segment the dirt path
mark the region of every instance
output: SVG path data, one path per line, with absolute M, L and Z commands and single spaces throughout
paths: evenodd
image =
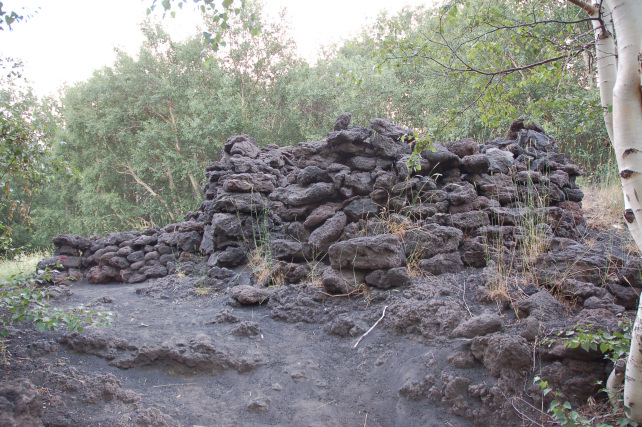
M 326 297 L 316 288 L 301 288 L 294 304 L 285 302 L 244 307 L 232 301 L 225 291 L 201 296 L 193 294 L 193 280 L 176 276 L 136 285 L 99 285 L 77 284 L 70 288 L 72 294 L 63 301 L 64 306 L 91 305 L 96 309 L 116 312 L 117 318 L 110 328 L 88 329 L 79 335 L 37 334 L 25 331 L 11 340 L 11 350 L 15 363 L 4 373 L 5 379 L 26 375 L 38 387 L 45 401 L 44 419 L 45 425 L 153 425 L 216 426 L 231 425 L 352 426 L 471 425 L 470 421 L 447 413 L 439 399 L 428 400 L 399 392 L 405 385 L 432 375 L 436 383 L 447 365 L 446 358 L 459 344 L 455 342 L 426 345 L 417 340 L 393 334 L 381 323 L 355 348 L 349 329 L 360 333 L 380 317 L 384 303 L 389 304 L 397 297 L 387 293 L 379 295 L 380 302 L 367 303 L 363 298 L 353 300 Z M 272 318 L 278 312 L 283 321 Z

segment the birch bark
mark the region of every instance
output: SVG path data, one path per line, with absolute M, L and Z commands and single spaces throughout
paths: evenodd
M 642 204 L 640 200 L 642 196 L 642 99 L 640 69 L 640 59 L 642 44 L 642 3 L 638 0 L 610 0 L 608 4 L 613 16 L 613 23 L 617 40 L 617 74 L 613 92 L 613 146 L 618 163 L 625 200 L 625 218 L 638 247 L 642 249 L 642 242 L 639 224 L 642 220 Z M 630 409 L 629 417 L 637 422 L 642 422 L 642 307 L 638 307 L 638 311 L 632 334 L 631 347 L 627 363 L 625 379 L 624 400 L 625 406 Z

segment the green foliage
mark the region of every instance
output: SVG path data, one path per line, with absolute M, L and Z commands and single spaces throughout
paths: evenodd
M 572 408 L 571 404 L 567 400 L 562 403 L 558 400 L 562 397 L 561 393 L 553 391 L 548 385 L 548 381 L 544 381 L 540 377 L 536 376 L 532 381 L 541 388 L 542 396 L 546 396 L 550 394 L 555 396 L 551 402 L 547 410 L 562 427 L 579 427 L 584 426 L 588 427 L 593 425 L 591 420 L 583 416 L 578 412 Z M 605 427 L 608 425 L 601 423 L 597 425 L 601 427 Z
M 562 150 L 570 152 L 575 162 L 590 171 L 598 171 L 597 164 L 612 159 L 606 138 L 588 52 L 529 69 L 494 75 L 476 74 L 470 70 L 499 70 L 555 56 L 566 45 L 571 52 L 585 40 L 582 24 L 569 26 L 555 22 L 578 20 L 574 9 L 560 4 L 543 6 L 531 0 L 516 3 L 479 0 L 448 2 L 443 8 L 405 8 L 395 16 L 380 15 L 375 25 L 339 45 L 326 47 L 314 65 L 299 59 L 284 16 L 270 23 L 262 18 L 258 2 L 198 1 L 194 3 L 205 8 L 206 37 L 199 36 L 177 43 L 159 26 L 146 23 L 142 29 L 146 40 L 136 57 L 118 51 L 115 63 L 95 72 L 91 79 L 65 89 L 61 102 L 52 104 L 51 123 L 66 123 L 54 134 L 47 128 L 47 148 L 54 158 L 67 160 L 75 175 L 49 168 L 46 192 L 36 192 L 23 204 L 35 222 L 10 224 L 15 243 L 45 244 L 57 233 L 93 234 L 125 229 L 142 229 L 175 221 L 202 201 L 203 168 L 220 155 L 222 145 L 229 136 L 248 133 L 262 144 L 284 145 L 324 138 L 341 112 L 351 111 L 353 125 L 366 125 L 372 117 L 386 117 L 415 130 L 427 141 L 448 141 L 472 135 L 479 143 L 502 134 L 515 117 L 527 114 L 557 138 Z M 151 5 L 171 14 L 191 2 L 151 0 Z M 498 25 L 512 27 L 500 31 Z M 210 37 L 218 37 L 214 47 Z
M 633 325 L 630 318 L 620 316 L 618 323 L 618 330 L 613 332 L 607 332 L 600 329 L 596 330 L 591 329 L 595 325 L 589 324 L 585 328 L 576 326 L 572 329 L 558 332 L 557 337 L 563 341 L 566 348 L 581 348 L 586 351 L 599 351 L 604 354 L 604 357 L 614 363 L 619 360 L 627 358 L 630 347 L 632 329 Z M 547 411 L 554 417 L 559 424 L 565 427 L 591 426 L 608 427 L 612 425 L 604 422 L 594 423 L 593 419 L 588 419 L 572 408 L 571 404 L 567 401 L 561 402 L 562 394 L 549 387 L 549 383 L 536 376 L 533 381 L 540 387 L 543 397 L 551 394 L 553 398 Z M 614 407 L 612 416 L 617 426 L 637 426 L 637 423 L 621 415 Z M 548 341 L 549 346 L 553 341 Z
M 543 5 L 533 0 L 518 2 L 501 2 L 487 0 L 449 1 L 439 9 L 408 9 L 393 17 L 380 16 L 375 38 L 382 64 L 419 75 L 417 82 L 421 86 L 422 80 L 431 83 L 424 91 L 431 98 L 425 123 L 437 128 L 437 137 L 448 140 L 468 135 L 481 140 L 501 135 L 515 118 L 526 114 L 558 138 L 562 150 L 582 154 L 581 165 L 590 170 L 608 154 L 607 137 L 602 117 L 591 54 L 592 32 L 587 31 L 583 11 L 568 3 Z
M 63 327 L 71 331 L 82 332 L 86 326 L 108 326 L 114 315 L 110 312 L 105 313 L 87 309 L 81 306 L 70 310 L 63 310 L 59 308 L 52 308 L 48 303 L 48 294 L 45 288 L 39 287 L 34 278 L 21 275 L 17 275 L 6 279 L 0 279 L 0 314 L 0 335 L 6 337 L 10 333 L 6 327 L 16 322 L 34 322 L 34 327 L 41 332 L 52 330 L 58 327 Z M 49 280 L 54 271 L 48 269 L 40 272 L 45 280 Z
M 220 10 L 216 0 L 193 0 L 202 14 L 208 14 L 212 22 L 215 24 L 210 31 L 204 31 L 203 36 L 205 40 L 215 52 L 227 44 L 223 37 L 225 31 L 232 28 L 231 17 L 240 15 L 246 6 L 246 0 L 239 0 L 240 5 L 233 0 L 221 0 Z M 253 36 L 259 35 L 260 30 L 255 24 L 256 18 L 256 14 L 250 14 L 249 19 L 242 21 L 242 29 L 247 31 Z M 172 10 L 172 4 L 177 4 L 178 9 L 182 9 L 186 2 L 182 0 L 175 1 L 171 0 L 161 0 L 160 3 L 164 9 L 163 17 L 168 11 L 173 19 L 176 15 L 176 12 Z M 159 0 L 151 0 L 152 4 L 147 10 L 148 15 L 152 13 L 158 4 Z
M 301 63 L 294 56 L 294 44 L 280 23 L 259 23 L 260 35 L 252 36 L 243 29 L 243 23 L 250 22 L 261 10 L 253 3 L 243 8 L 238 16 L 229 16 L 230 28 L 222 33 L 227 47 L 215 53 L 213 60 L 207 61 L 209 45 L 198 36 L 177 44 L 159 25 L 144 24 L 143 30 L 146 40 L 136 58 L 119 51 L 114 65 L 95 72 L 90 80 L 66 89 L 60 114 L 65 117 L 65 128 L 59 130 L 53 149 L 56 157 L 66 159 L 79 175 L 54 182 L 33 213 L 40 225 L 32 237 L 39 243 L 47 241 L 54 234 L 64 232 L 87 235 L 130 228 L 143 229 L 178 221 L 187 211 L 197 209 L 202 200 L 203 170 L 210 161 L 219 157 L 223 143 L 231 135 L 249 133 L 263 143 L 295 143 L 302 139 L 293 110 L 288 107 L 287 89 L 292 78 L 292 69 Z M 217 27 L 217 22 L 208 14 L 208 26 Z
M 23 242 L 14 240 L 16 229 L 31 230 L 31 212 L 35 199 L 42 188 L 53 180 L 53 173 L 67 174 L 71 173 L 63 160 L 52 158 L 49 140 L 55 120 L 51 112 L 51 99 L 38 100 L 22 77 L 22 62 L 8 58 L 0 58 L 0 69 L 3 73 L 0 80 L 0 219 L 0 254 L 10 250 L 17 250 Z
M 628 426 L 633 427 L 637 427 L 638 423 L 627 418 L 619 415 L 614 412 L 612 418 L 616 421 L 612 424 L 605 422 L 595 422 L 595 417 L 588 418 L 573 408 L 569 401 L 561 402 L 562 397 L 562 393 L 554 391 L 549 385 L 548 381 L 542 380 L 539 376 L 535 376 L 533 382 L 540 387 L 543 397 L 548 396 L 554 396 L 547 410 L 547 412 L 554 418 L 557 423 L 563 427 L 615 427 L 613 426 L 623 427 Z
M 632 332 L 632 323 L 630 319 L 622 316 L 618 322 L 618 328 L 622 331 L 607 332 L 600 329 L 596 331 L 591 330 L 592 324 L 587 325 L 587 328 L 577 327 L 567 331 L 560 331 L 557 336 L 564 340 L 564 346 L 568 348 L 581 348 L 586 351 L 599 351 L 604 354 L 606 358 L 614 362 L 620 359 L 627 358 L 630 347 Z

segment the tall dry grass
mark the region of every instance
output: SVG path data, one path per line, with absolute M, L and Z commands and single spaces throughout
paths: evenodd
M 623 217 L 624 205 L 622 189 L 619 181 L 609 180 L 607 182 L 597 183 L 588 183 L 582 186 L 584 194 L 583 204 L 584 215 L 588 225 L 593 228 L 600 229 L 618 228 L 618 229 L 626 227 Z
M 19 255 L 0 258 L 0 280 L 7 279 L 12 276 L 23 274 L 27 274 L 35 271 L 37 263 L 45 257 L 51 256 L 51 252 L 44 250 L 35 250 L 33 251 L 19 254 Z

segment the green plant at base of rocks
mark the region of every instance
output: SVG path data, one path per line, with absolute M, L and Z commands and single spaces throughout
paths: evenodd
M 115 316 L 110 312 L 100 312 L 86 309 L 82 306 L 66 310 L 51 307 L 48 303 L 49 296 L 45 288 L 38 287 L 33 278 L 22 275 L 16 275 L 6 279 L 0 280 L 0 335 L 4 337 L 9 335 L 8 326 L 18 322 L 34 322 L 35 328 L 41 332 L 52 330 L 58 327 L 64 327 L 71 331 L 82 332 L 86 326 L 108 326 Z M 43 279 L 48 280 L 53 271 L 47 269 L 43 273 Z
M 605 358 L 615 363 L 621 359 L 626 359 L 630 348 L 632 325 L 631 319 L 622 316 L 618 322 L 618 327 L 622 332 L 607 332 L 600 329 L 591 332 L 592 323 L 583 328 L 576 325 L 573 329 L 558 332 L 557 337 L 563 340 L 565 348 L 581 348 L 586 351 L 599 351 L 604 354 Z M 612 413 L 609 417 L 614 420 L 614 424 L 595 422 L 595 418 L 590 419 L 573 409 L 568 401 L 561 402 L 562 393 L 553 391 L 548 385 L 548 381 L 542 380 L 539 376 L 535 376 L 533 380 L 541 389 L 543 397 L 553 392 L 554 397 L 549 406 L 547 412 L 552 415 L 559 424 L 565 427 L 588 426 L 603 427 L 620 426 L 618 427 L 630 426 L 635 427 L 639 424 L 624 416 L 628 408 L 620 409 L 613 406 Z M 552 340 L 545 340 L 544 343 L 552 344 Z M 608 392 L 606 388 L 602 388 L 600 392 Z M 618 401 L 622 400 L 620 391 Z
M 598 350 L 604 354 L 606 358 L 615 363 L 618 359 L 627 358 L 630 347 L 632 327 L 631 319 L 624 317 L 618 321 L 618 327 L 623 332 L 616 332 L 610 333 L 599 329 L 595 331 L 578 327 L 571 330 L 558 332 L 558 337 L 564 339 L 564 346 L 567 348 L 576 348 L 580 347 L 586 351 L 594 350 Z M 594 325 L 590 324 L 586 326 L 589 328 Z

